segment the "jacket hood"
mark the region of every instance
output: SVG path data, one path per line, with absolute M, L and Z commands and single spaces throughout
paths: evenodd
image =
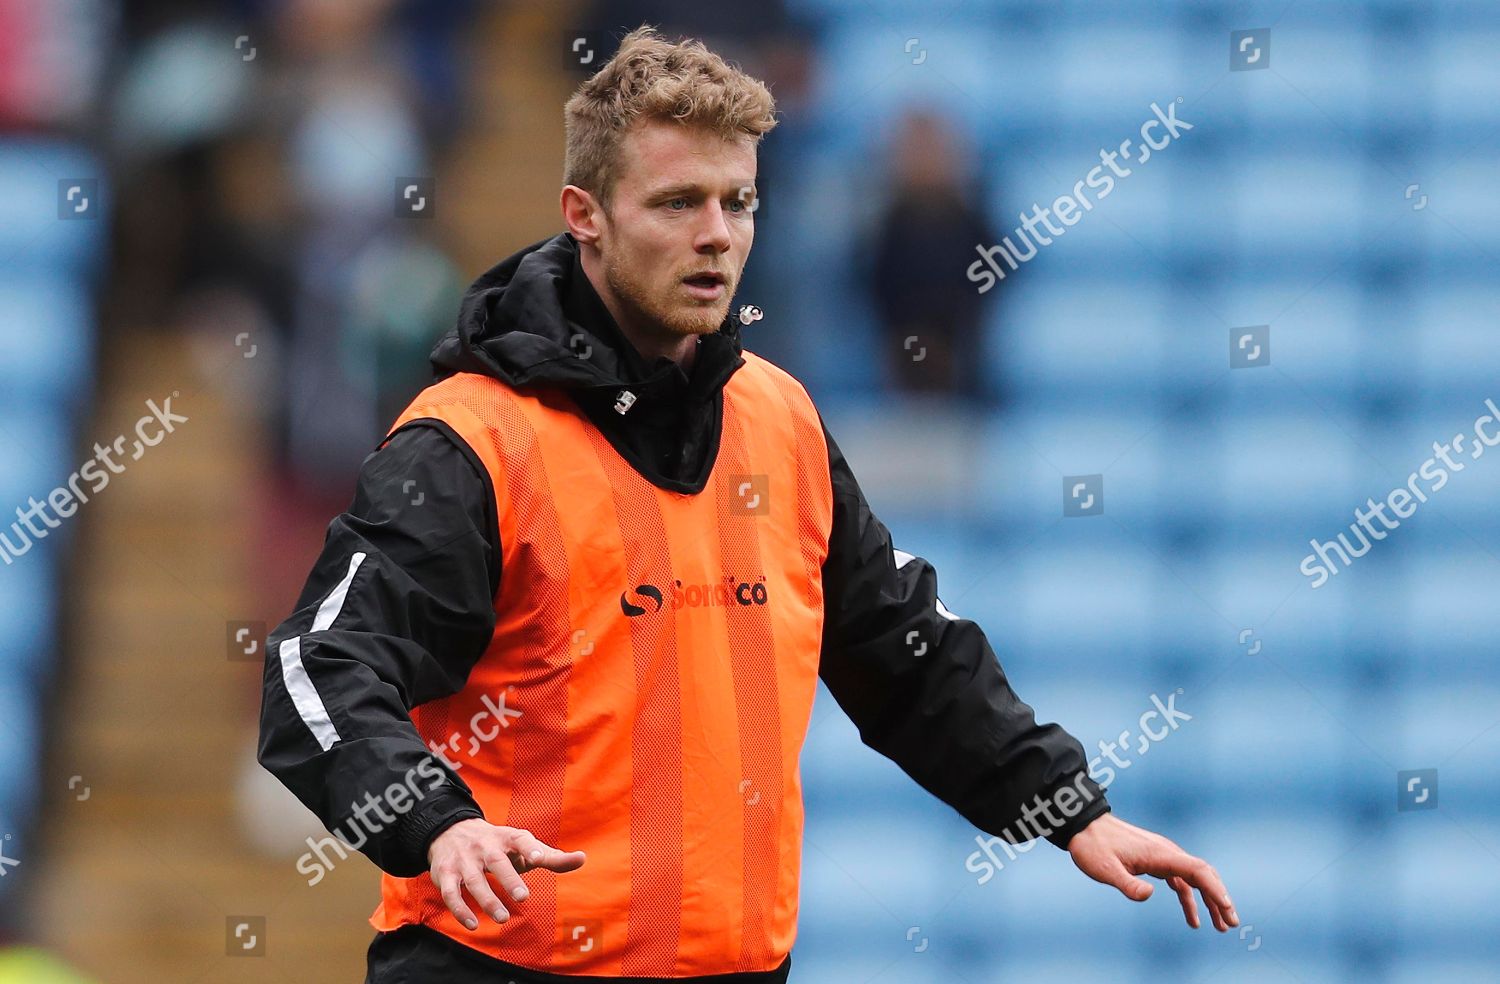
M 581 270 L 576 240 L 565 232 L 517 251 L 478 277 L 464 294 L 456 327 L 440 339 L 430 358 L 437 379 L 459 372 L 476 372 L 497 378 L 514 387 L 606 388 L 649 387 L 681 372 L 676 363 L 663 356 L 648 366 L 621 333 Z M 716 392 L 743 362 L 738 320 L 731 314 L 716 332 L 701 337 L 693 371 L 710 374 L 696 387 Z

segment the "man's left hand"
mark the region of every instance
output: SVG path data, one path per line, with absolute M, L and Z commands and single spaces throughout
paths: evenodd
M 1199 889 L 1217 930 L 1224 932 L 1240 923 L 1230 898 L 1215 869 L 1205 861 L 1187 853 L 1172 841 L 1156 833 L 1136 827 L 1106 812 L 1068 840 L 1068 850 L 1076 866 L 1094 880 L 1115 887 L 1133 901 L 1145 901 L 1155 888 L 1137 875 L 1149 875 L 1161 878 L 1177 893 L 1188 925 L 1196 930 L 1200 924 L 1193 888 Z

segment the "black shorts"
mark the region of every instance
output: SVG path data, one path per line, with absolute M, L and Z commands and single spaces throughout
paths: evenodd
M 443 934 L 424 926 L 407 924 L 391 932 L 378 933 L 368 949 L 366 984 L 523 984 L 661 984 L 664 980 L 676 984 L 786 984 L 791 964 L 790 955 L 773 971 L 678 978 L 605 977 L 552 974 L 527 969 L 498 960 L 455 941 Z

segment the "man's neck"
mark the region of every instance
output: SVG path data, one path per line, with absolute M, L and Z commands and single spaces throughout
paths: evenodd
M 679 335 L 636 324 L 628 316 L 623 307 L 610 289 L 595 251 L 584 248 L 580 254 L 581 267 L 600 299 L 627 340 L 649 365 L 659 357 L 666 357 L 677 363 L 685 374 L 690 373 L 697 350 L 698 335 Z

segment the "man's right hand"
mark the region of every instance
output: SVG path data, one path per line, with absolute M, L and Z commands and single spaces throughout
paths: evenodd
M 517 902 L 524 900 L 530 892 L 517 873 L 539 867 L 564 873 L 579 868 L 586 859 L 582 851 L 565 852 L 546 845 L 524 829 L 492 825 L 482 819 L 472 818 L 453 824 L 433 840 L 428 849 L 429 877 L 438 888 L 447 907 L 460 922 L 471 931 L 477 929 L 478 921 L 463 896 L 463 890 L 499 924 L 507 921 L 510 915 L 488 881 L 487 873 L 493 873 L 510 897 Z

